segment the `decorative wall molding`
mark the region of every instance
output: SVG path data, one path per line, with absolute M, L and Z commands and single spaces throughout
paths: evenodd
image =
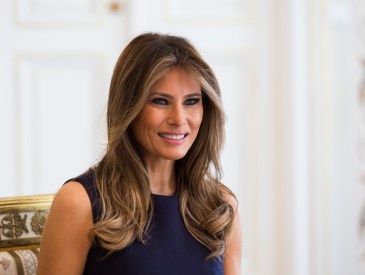
M 28 55 L 24 54 L 16 56 L 16 87 L 17 131 L 15 135 L 17 139 L 17 183 L 25 193 L 33 193 L 38 188 L 45 190 L 49 193 L 54 193 L 57 189 L 51 186 L 60 185 L 68 179 L 61 175 L 76 175 L 91 165 L 99 155 L 100 151 L 96 150 L 100 135 L 97 124 L 101 124 L 100 101 L 103 97 L 99 75 L 102 75 L 103 60 L 99 55 L 65 54 L 59 53 L 47 54 L 43 53 L 38 55 L 32 54 Z M 78 134 L 78 139 L 73 138 L 74 134 Z
M 166 18 L 168 22 L 174 24 L 191 23 L 207 24 L 232 25 L 246 23 L 254 20 L 256 12 L 255 10 L 256 6 L 256 2 L 251 0 L 235 0 L 225 1 L 219 0 L 214 2 L 207 0 L 200 1 L 186 0 L 165 0 L 166 14 Z
M 73 0 L 75 1 L 67 0 L 63 1 L 35 0 L 15 0 L 13 3 L 14 7 L 15 19 L 19 26 L 28 27 L 32 26 L 40 28 L 49 27 L 72 27 L 84 25 L 84 26 L 98 24 L 105 18 L 106 4 L 104 0 L 100 1 L 86 0 Z

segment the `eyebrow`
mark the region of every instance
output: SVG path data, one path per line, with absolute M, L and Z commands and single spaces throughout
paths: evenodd
M 156 96 L 156 95 L 165 97 L 169 98 L 173 98 L 174 97 L 170 94 L 159 92 L 152 92 L 151 91 L 150 96 Z M 183 97 L 185 98 L 192 97 L 202 97 L 202 93 L 201 92 L 199 93 L 193 93 L 187 94 L 187 95 Z

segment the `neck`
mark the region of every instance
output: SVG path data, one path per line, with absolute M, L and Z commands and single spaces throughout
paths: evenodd
M 162 161 L 157 161 L 146 163 L 147 168 L 148 172 L 150 187 L 152 193 L 160 195 L 174 195 L 176 187 L 176 182 L 174 170 L 174 161 L 166 160 Z

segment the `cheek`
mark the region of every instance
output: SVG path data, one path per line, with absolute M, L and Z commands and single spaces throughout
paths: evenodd
M 199 129 L 199 128 L 201 125 L 203 118 L 203 110 L 201 110 L 201 111 L 195 114 L 192 119 L 193 127 L 197 129 Z
M 143 119 L 139 119 L 133 126 L 132 131 L 134 136 L 137 143 L 141 148 L 142 150 L 142 154 L 148 147 L 149 149 L 150 141 L 148 127 L 144 121 Z
M 134 123 L 132 129 L 134 135 L 138 142 L 140 142 L 141 136 L 142 138 L 144 134 L 146 129 L 146 121 L 144 117 L 143 116 L 139 116 Z
M 134 132 L 142 132 L 149 128 L 149 126 L 151 123 L 151 117 L 152 117 L 148 109 L 144 108 L 138 116 L 135 122 L 133 129 Z
M 135 137 L 136 137 L 137 141 L 140 142 L 147 139 L 147 140 L 153 136 L 158 125 L 159 124 L 159 120 L 158 115 L 154 112 L 141 112 L 138 118 L 135 122 L 132 129 Z

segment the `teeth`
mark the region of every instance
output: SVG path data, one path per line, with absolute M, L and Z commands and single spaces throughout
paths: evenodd
M 160 136 L 164 138 L 176 140 L 184 138 L 185 135 L 184 134 L 176 135 L 160 134 Z

